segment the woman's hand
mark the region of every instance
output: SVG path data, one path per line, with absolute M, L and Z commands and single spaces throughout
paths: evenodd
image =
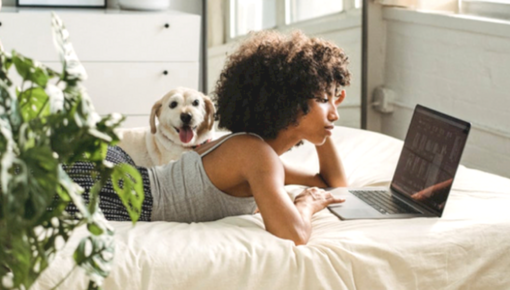
M 319 188 L 315 187 L 311 187 L 306 189 L 295 198 L 294 203 L 298 209 L 298 210 L 302 211 L 303 210 L 310 214 L 310 216 L 323 209 L 329 205 L 335 203 L 341 203 L 345 201 L 344 199 L 334 197 L 331 193 Z

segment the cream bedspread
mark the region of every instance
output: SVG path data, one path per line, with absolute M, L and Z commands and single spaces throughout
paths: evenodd
M 460 166 L 442 218 L 423 218 L 400 220 L 380 220 L 340 221 L 326 209 L 313 216 L 313 235 L 306 246 L 296 246 L 290 241 L 280 239 L 265 231 L 260 215 L 232 217 L 213 222 L 188 224 L 167 222 L 139 223 L 134 227 L 129 222 L 111 222 L 116 230 L 116 249 L 115 264 L 103 287 L 108 290 L 149 289 L 208 289 L 261 289 L 265 290 L 302 289 L 510 289 L 510 179 L 505 178 Z M 386 185 L 390 182 L 402 144 L 399 140 L 376 133 L 337 126 L 333 136 L 343 159 L 349 182 L 353 186 Z M 82 229 L 75 233 L 67 247 L 62 250 L 53 263 L 32 289 L 50 289 L 72 268 L 72 252 L 86 231 Z M 285 154 L 282 158 L 288 162 L 311 169 L 317 168 L 317 161 L 313 146 L 306 144 Z M 58 289 L 85 289 L 87 280 L 79 269 Z M 298 186 L 288 186 L 289 193 L 298 194 L 302 188 Z

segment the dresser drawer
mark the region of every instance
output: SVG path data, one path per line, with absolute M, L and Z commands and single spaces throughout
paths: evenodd
M 124 13 L 117 11 L 102 10 L 91 12 L 57 12 L 63 21 L 69 32 L 71 41 L 80 61 L 140 61 L 144 62 L 167 61 L 199 61 L 200 16 L 172 11 Z M 0 38 L 5 50 L 9 52 L 13 49 L 31 58 L 41 61 L 59 61 L 59 57 L 54 46 L 52 38 L 50 11 L 32 11 L 28 10 L 20 12 L 6 12 L 0 13 Z
M 198 86 L 199 66 L 198 62 L 170 63 L 105 63 L 85 62 L 83 64 L 88 75 L 88 79 L 83 84 L 88 94 L 92 101 L 97 112 L 102 115 L 114 112 L 121 113 L 127 115 L 141 115 L 150 114 L 152 105 L 170 90 L 180 86 L 186 87 L 198 90 Z M 15 68 L 11 66 L 9 76 L 15 84 L 21 85 L 21 77 L 15 72 Z M 44 63 L 59 73 L 61 70 L 61 64 L 57 62 Z
M 118 112 L 124 114 L 150 114 L 151 109 L 153 104 L 169 91 L 174 88 L 180 86 L 198 89 L 198 84 L 199 66 L 198 62 L 180 63 L 97 63 L 87 62 L 83 64 L 89 77 L 84 83 L 84 85 L 98 113 L 103 114 L 114 112 Z

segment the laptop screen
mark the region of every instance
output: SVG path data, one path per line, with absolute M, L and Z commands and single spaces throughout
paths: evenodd
M 417 105 L 409 127 L 391 186 L 392 189 L 411 198 L 425 207 L 442 214 L 455 174 L 457 170 L 470 128 L 470 124 L 466 122 L 427 108 Z

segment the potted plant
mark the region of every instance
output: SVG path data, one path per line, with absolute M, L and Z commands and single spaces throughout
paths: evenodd
M 143 190 L 140 174 L 130 165 L 113 166 L 105 160 L 107 147 L 120 141 L 114 130 L 125 119 L 117 113 L 101 117 L 96 112 L 81 83 L 86 77 L 86 72 L 76 56 L 63 23 L 56 15 L 52 14 L 52 25 L 54 41 L 61 58 L 62 71 L 58 72 L 15 52 L 9 53 L 0 50 L 0 271 L 0 289 L 28 289 L 51 262 L 58 248 L 67 242 L 74 229 L 85 225 L 90 234 L 82 240 L 74 253 L 75 265 L 85 269 L 90 278 L 89 289 L 100 288 L 103 280 L 109 273 L 114 253 L 113 232 L 98 206 L 99 200 L 98 193 L 102 186 L 111 178 L 134 223 L 138 219 L 143 198 Z M 98 173 L 95 177 L 97 182 L 91 190 L 89 202 L 85 202 L 81 195 L 82 189 L 63 171 L 62 164 L 69 166 L 78 161 L 93 162 Z M 77 206 L 80 213 L 72 218 L 64 209 L 70 201 Z M 15 84 L 12 80 L 13 72 L 21 76 L 21 83 Z

